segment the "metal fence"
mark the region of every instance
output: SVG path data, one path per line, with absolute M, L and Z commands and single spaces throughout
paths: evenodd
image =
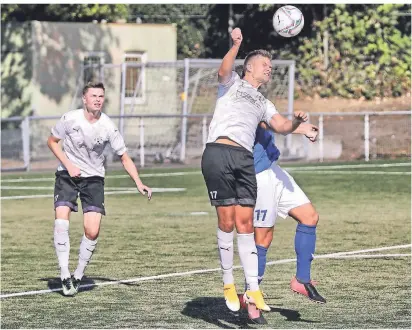
M 394 112 L 332 113 L 310 113 L 310 122 L 319 126 L 319 142 L 310 144 L 307 139 L 299 135 L 291 135 L 290 146 L 286 148 L 286 138 L 276 134 L 276 142 L 282 152 L 281 159 L 301 161 L 336 161 L 365 160 L 404 157 L 411 157 L 411 111 L 398 111 Z M 147 115 L 131 114 L 122 116 L 110 116 L 117 125 L 122 121 L 130 128 L 124 131 L 124 136 L 130 155 L 140 167 L 150 166 L 167 163 L 184 163 L 190 165 L 198 165 L 207 139 L 208 129 L 212 114 L 164 115 Z M 2 153 L 1 162 L 2 171 L 52 169 L 56 167 L 57 161 L 47 147 L 46 142 L 52 127 L 60 117 L 31 117 L 2 119 L 1 146 Z M 109 149 L 105 150 L 108 168 L 119 166 L 118 158 Z M 186 125 L 186 134 L 182 135 L 182 125 Z

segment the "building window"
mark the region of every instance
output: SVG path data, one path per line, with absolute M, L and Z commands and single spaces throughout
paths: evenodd
M 98 82 L 104 82 L 104 72 L 105 56 L 105 52 L 89 52 L 85 54 L 83 62 L 83 81 L 86 85 L 89 81 Z
M 144 64 L 147 62 L 147 53 L 143 52 L 129 52 L 124 55 L 124 61 L 126 64 L 126 69 L 125 100 L 125 104 L 141 104 L 145 102 L 146 92 L 145 94 L 146 80 L 146 72 Z M 133 66 L 133 64 L 142 64 L 142 66 Z M 135 100 L 132 99 L 135 94 Z

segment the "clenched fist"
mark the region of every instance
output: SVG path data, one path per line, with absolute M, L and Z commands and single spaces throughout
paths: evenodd
M 233 42 L 234 45 L 239 46 L 240 46 L 241 43 L 243 39 L 241 30 L 239 29 L 241 28 L 236 28 L 232 31 L 231 35 Z

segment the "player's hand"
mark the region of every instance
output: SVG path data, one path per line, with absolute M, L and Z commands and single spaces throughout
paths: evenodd
M 235 28 L 231 33 L 232 41 L 233 39 L 233 44 L 237 46 L 241 46 L 240 45 L 243 39 L 242 33 L 240 28 Z
M 71 166 L 67 168 L 68 174 L 69 172 L 70 177 L 76 178 L 80 177 L 81 173 L 80 169 L 76 166 L 73 164 L 71 164 Z
M 146 195 L 147 192 L 147 196 L 148 200 L 151 200 L 152 194 L 152 189 L 142 184 L 138 185 L 137 186 L 138 191 L 143 195 Z
M 316 141 L 318 136 L 319 130 L 317 126 L 311 124 L 307 124 L 308 126 L 307 133 L 306 131 L 305 135 L 311 142 L 315 142 Z
M 308 116 L 305 112 L 301 111 L 296 111 L 298 112 L 294 112 L 294 119 L 299 122 L 302 123 L 307 121 L 308 120 Z

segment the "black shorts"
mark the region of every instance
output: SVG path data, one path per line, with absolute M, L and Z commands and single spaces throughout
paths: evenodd
M 243 147 L 216 143 L 208 143 L 203 154 L 201 166 L 209 197 L 212 205 L 217 206 L 237 205 L 254 206 L 256 202 L 257 194 L 257 186 L 253 154 Z
M 55 175 L 56 176 L 54 192 L 54 208 L 61 206 L 68 206 L 72 211 L 76 212 L 78 211 L 77 198 L 79 195 L 82 205 L 83 213 L 92 212 L 98 212 L 105 216 L 104 199 L 104 178 L 97 176 L 81 178 L 72 178 L 67 171 L 57 171 Z

